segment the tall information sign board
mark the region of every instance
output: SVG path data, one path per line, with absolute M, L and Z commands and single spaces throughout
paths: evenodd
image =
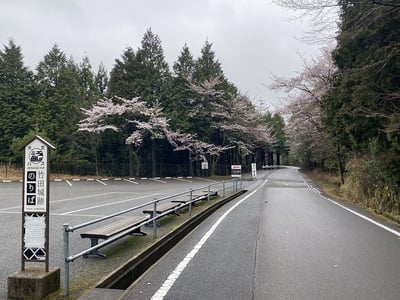
M 257 176 L 256 163 L 251 163 L 251 177 L 252 179 L 256 179 Z
M 22 263 L 22 271 L 24 271 L 26 261 L 37 262 L 45 262 L 45 271 L 48 272 L 48 267 L 49 261 L 48 257 L 49 249 L 49 165 L 49 157 L 50 149 L 55 149 L 53 146 L 37 135 L 24 148 L 23 194 L 22 201 L 22 249 L 21 253 Z

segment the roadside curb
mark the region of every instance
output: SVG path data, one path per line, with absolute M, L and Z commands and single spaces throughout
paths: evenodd
M 99 300 L 104 299 L 109 299 L 116 296 L 116 290 L 120 291 L 120 296 L 129 290 L 129 288 L 134 282 L 138 278 L 150 267 L 182 239 L 214 212 L 227 203 L 247 192 L 246 190 L 242 190 L 212 205 L 195 216 L 186 221 L 179 227 L 165 236 L 145 250 L 137 256 L 130 260 L 101 280 L 96 286 L 83 296 L 78 299 L 81 300 L 86 300 L 95 299 Z

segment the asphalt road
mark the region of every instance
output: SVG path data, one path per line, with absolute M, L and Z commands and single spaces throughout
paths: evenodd
M 59 267 L 63 273 L 63 238 L 62 225 L 66 223 L 72 226 L 130 208 L 134 206 L 167 196 L 197 188 L 202 188 L 217 181 L 198 178 L 178 178 L 162 179 L 117 180 L 83 181 L 50 182 L 50 259 L 49 263 L 50 267 Z M 7 299 L 7 277 L 12 274 L 21 270 L 21 223 L 22 182 L 0 182 L 0 295 L 0 299 Z M 85 272 L 89 273 L 98 272 L 100 277 L 102 272 L 107 272 L 113 265 L 118 266 L 122 264 L 124 257 L 111 257 L 105 260 L 87 259 L 80 259 L 70 264 L 70 272 L 72 280 Z M 81 239 L 78 233 L 71 234 L 70 254 L 75 254 L 89 247 L 90 242 L 86 239 Z M 139 210 L 136 214 L 143 214 Z M 30 262 L 25 266 L 32 266 Z
M 273 170 L 251 187 L 249 192 L 226 205 L 205 221 L 168 253 L 125 292 L 121 299 L 236 299 L 400 299 L 400 232 L 391 225 L 375 219 L 363 211 L 330 200 L 322 196 L 294 169 Z

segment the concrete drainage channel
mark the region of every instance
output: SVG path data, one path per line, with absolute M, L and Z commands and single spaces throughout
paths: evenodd
M 93 289 L 79 299 L 84 300 L 97 299 L 97 300 L 114 298 L 113 299 L 124 294 L 125 290 L 129 288 L 135 280 L 141 276 L 150 267 L 184 237 L 196 227 L 204 220 L 222 206 L 246 192 L 246 189 L 239 192 L 218 202 L 184 222 L 180 227 L 166 235 L 139 255 L 129 261 L 113 272 L 103 280 Z

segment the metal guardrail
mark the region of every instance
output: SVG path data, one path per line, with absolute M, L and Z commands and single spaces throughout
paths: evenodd
M 107 216 L 73 226 L 71 226 L 67 223 L 63 225 L 63 238 L 64 260 L 64 296 L 69 296 L 69 263 L 73 262 L 77 259 L 92 251 L 103 247 L 123 237 L 144 225 L 148 224 L 152 224 L 153 232 L 153 238 L 157 239 L 157 227 L 156 220 L 171 213 L 168 211 L 161 214 L 157 214 L 157 204 L 163 201 L 174 199 L 180 197 L 189 193 L 189 200 L 173 209 L 176 210 L 188 206 L 190 217 L 192 214 L 192 205 L 199 200 L 192 196 L 195 191 L 205 191 L 207 188 L 207 200 L 210 204 L 211 192 L 211 188 L 213 188 L 213 192 L 222 193 L 222 198 L 225 198 L 230 189 L 234 193 L 242 189 L 242 183 L 240 178 L 236 178 L 229 181 L 225 181 L 211 184 L 198 188 L 164 197 L 159 199 L 155 198 L 154 200 Z M 153 217 L 144 222 L 139 225 L 130 228 L 92 247 L 83 250 L 78 253 L 70 255 L 69 250 L 70 233 L 88 226 L 140 209 L 152 205 L 153 207 Z

